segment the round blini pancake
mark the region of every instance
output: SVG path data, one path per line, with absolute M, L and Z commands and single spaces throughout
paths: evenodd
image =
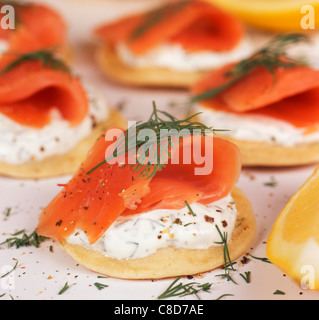
M 243 166 L 283 167 L 307 165 L 314 164 L 319 162 L 319 143 L 309 143 L 291 147 L 287 147 L 276 145 L 272 145 L 268 143 L 264 142 L 243 141 L 221 135 L 217 135 L 222 138 L 231 141 L 239 147 L 242 157 L 242 162 Z
M 144 258 L 134 259 L 125 259 L 119 260 L 110 258 L 97 251 L 90 250 L 78 245 L 72 245 L 64 240 L 60 242 L 63 249 L 69 254 L 78 262 L 93 271 L 112 277 L 126 279 L 157 279 L 191 275 L 206 272 L 212 270 L 221 266 L 225 263 L 223 253 L 224 245 L 215 246 L 202 250 L 181 249 L 170 247 L 160 249 L 156 253 Z M 249 201 L 241 190 L 235 187 L 232 192 L 233 197 L 237 207 L 238 214 L 236 222 L 236 226 L 232 234 L 231 240 L 228 244 L 231 260 L 235 260 L 246 252 L 255 236 L 256 230 L 256 222 L 253 210 Z
M 240 149 L 242 160 L 242 165 L 245 167 L 283 167 L 307 165 L 314 164 L 319 162 L 319 143 L 313 143 L 301 144 L 296 146 L 290 147 L 275 145 L 265 142 L 248 141 L 240 140 L 221 134 L 217 132 L 216 136 L 229 141 L 237 145 Z M 201 121 L 197 116 L 192 121 Z
M 157 67 L 137 68 L 129 66 L 122 61 L 113 46 L 109 45 L 99 46 L 97 53 L 97 61 L 104 74 L 114 81 L 126 85 L 148 87 L 162 87 L 183 88 L 187 88 L 201 79 L 206 73 L 202 71 L 194 72 L 186 72 Z
M 95 127 L 90 136 L 82 140 L 71 150 L 67 153 L 62 155 L 57 155 L 49 157 L 41 161 L 37 161 L 16 165 L 0 162 L 0 175 L 23 179 L 35 179 L 48 178 L 70 174 L 74 173 L 85 159 L 88 152 L 95 142 L 99 135 L 109 127 L 114 126 L 125 128 L 127 125 L 123 117 L 116 111 L 110 108 L 110 113 L 108 119 L 104 122 L 100 123 Z

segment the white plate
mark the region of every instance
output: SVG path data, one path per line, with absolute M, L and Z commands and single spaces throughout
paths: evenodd
M 0 247 L 0 300 L 10 299 L 47 300 L 86 299 L 103 300 L 107 299 L 118 300 L 155 300 L 171 284 L 172 280 L 146 281 L 129 281 L 107 278 L 103 278 L 79 265 L 60 249 L 57 243 L 50 240 L 43 243 L 39 249 L 32 247 L 16 249 L 9 249 L 5 246 Z M 70 26 L 70 39 L 74 52 L 74 62 L 77 72 L 88 82 L 96 86 L 114 106 L 123 105 L 123 113 L 130 120 L 144 120 L 150 113 L 154 99 L 160 109 L 166 108 L 168 103 L 174 101 L 180 102 L 187 98 L 186 91 L 132 89 L 108 82 L 99 71 L 94 61 L 93 54 L 92 28 L 109 19 L 149 5 L 151 1 L 105 1 L 48 0 L 44 2 L 56 7 L 64 15 Z M 239 259 L 233 277 L 237 284 L 223 280 L 216 276 L 223 271 L 218 270 L 196 277 L 192 280 L 185 278 L 181 280 L 185 284 L 191 281 L 202 283 L 213 283 L 210 292 L 203 292 L 198 295 L 203 300 L 213 300 L 225 294 L 225 299 L 319 299 L 319 293 L 303 289 L 271 264 L 250 257 L 247 264 L 241 265 Z M 243 170 L 239 185 L 251 201 L 255 211 L 258 225 L 258 231 L 249 253 L 256 257 L 265 257 L 266 241 L 274 221 L 288 200 L 298 189 L 314 170 L 313 166 L 290 169 L 255 169 Z M 58 183 L 62 184 L 68 181 L 70 177 L 66 177 L 41 181 L 21 181 L 2 177 L 0 187 L 0 243 L 8 238 L 11 234 L 24 229 L 28 234 L 35 230 L 39 213 L 59 191 Z M 251 283 L 246 283 L 239 273 L 251 272 Z M 101 291 L 93 284 L 97 282 L 109 285 Z M 12 269 L 17 262 L 17 268 L 8 276 L 1 278 L 4 274 Z M 197 296 L 191 295 L 178 300 L 197 300 Z M 62 295 L 58 294 L 67 282 L 69 287 Z M 272 187 L 264 185 L 274 180 L 277 184 Z M 283 291 L 285 295 L 275 295 L 276 290 Z M 11 208 L 10 216 L 6 217 L 7 208 Z M 178 115 L 181 109 L 170 110 Z

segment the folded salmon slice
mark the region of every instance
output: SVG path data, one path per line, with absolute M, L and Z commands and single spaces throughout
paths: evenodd
M 268 116 L 280 120 L 288 122 L 296 127 L 303 128 L 315 126 L 319 125 L 319 71 L 306 66 L 297 65 L 289 68 L 275 67 L 275 75 L 271 74 L 265 67 L 258 67 L 241 79 L 219 93 L 212 98 L 198 102 L 207 107 L 237 114 L 246 114 Z M 232 64 L 212 72 L 192 87 L 191 92 L 195 96 L 220 87 L 228 82 L 230 77 L 227 73 L 235 66 Z
M 206 139 L 213 139 L 214 146 L 213 155 L 214 166 L 212 172 L 206 175 L 194 175 L 194 169 L 197 165 L 193 162 L 189 164 L 173 164 L 174 157 L 177 153 L 173 154 L 166 167 L 149 179 L 142 178 L 130 165 L 104 164 L 89 174 L 86 174 L 99 163 L 105 160 L 105 151 L 112 143 L 106 142 L 103 134 L 89 153 L 88 157 L 74 177 L 47 207 L 41 213 L 37 230 L 37 234 L 60 240 L 68 237 L 77 229 L 84 230 L 91 244 L 95 242 L 103 235 L 116 219 L 123 215 L 131 215 L 150 211 L 156 209 L 180 209 L 185 207 L 185 201 L 191 204 L 196 201 L 207 204 L 222 198 L 230 193 L 239 176 L 241 168 L 240 152 L 235 145 L 225 140 L 211 136 Z M 179 152 L 183 146 L 190 147 L 199 143 L 202 137 L 198 136 L 195 138 L 189 137 L 181 144 L 179 149 L 174 152 Z M 200 149 L 205 144 L 201 142 Z
M 66 24 L 61 15 L 54 10 L 42 4 L 22 3 L 13 3 L 10 1 L 3 1 L 3 4 L 13 5 L 15 12 L 15 29 L 6 29 L 0 28 L 0 39 L 7 40 L 9 44 L 9 51 L 22 53 L 31 52 L 50 47 L 56 47 L 63 50 L 66 43 L 66 37 L 67 31 Z M 7 13 L 2 13 L 0 16 L 1 18 Z
M 51 122 L 51 114 L 52 110 L 58 110 L 61 116 L 66 120 L 70 122 L 71 126 L 75 126 L 82 122 L 89 110 L 89 102 L 85 91 L 78 78 L 64 71 L 43 66 L 42 62 L 34 60 L 24 62 L 16 66 L 11 70 L 0 75 L 0 112 L 9 118 L 22 125 L 40 129 Z M 6 59 L 0 59 L 0 70 L 6 67 L 13 57 L 6 56 Z
M 244 36 L 244 28 L 241 22 L 237 18 L 207 2 L 199 0 L 192 1 L 188 0 L 178 0 L 150 12 L 133 15 L 103 26 L 96 30 L 97 36 L 102 40 L 112 44 L 124 42 L 135 54 L 142 54 L 159 45 L 166 42 L 181 44 L 186 50 L 193 52 L 204 51 L 218 51 L 216 52 L 228 51 L 237 46 Z

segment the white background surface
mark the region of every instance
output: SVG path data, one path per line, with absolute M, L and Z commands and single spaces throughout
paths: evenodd
M 9 249 L 5 246 L 0 247 L 0 277 L 18 262 L 18 268 L 8 277 L 0 278 L 0 300 L 14 299 L 51 300 L 81 299 L 154 300 L 171 284 L 172 279 L 155 281 L 127 281 L 109 278 L 102 279 L 96 274 L 79 265 L 60 249 L 56 242 L 49 240 L 38 249 L 33 248 Z M 157 1 L 128 1 L 122 0 L 112 1 L 102 0 L 84 1 L 68 0 L 42 1 L 48 3 L 59 10 L 69 24 L 69 38 L 74 51 L 74 66 L 77 73 L 85 80 L 99 89 L 113 106 L 123 105 L 123 114 L 130 120 L 142 120 L 149 116 L 153 100 L 157 101 L 158 108 L 163 109 L 172 101 L 183 101 L 187 96 L 187 92 L 180 90 L 159 90 L 128 88 L 109 82 L 100 72 L 94 61 L 94 40 L 92 36 L 92 29 L 107 20 L 154 4 Z M 257 234 L 249 252 L 256 257 L 265 257 L 266 241 L 274 221 L 287 202 L 314 170 L 314 165 L 305 167 L 282 169 L 244 169 L 238 184 L 252 202 L 256 215 L 258 227 Z M 224 294 L 232 294 L 222 299 L 319 299 L 319 293 L 301 289 L 299 285 L 286 276 L 273 265 L 251 258 L 247 265 L 237 266 L 237 271 L 232 274 L 238 285 L 215 276 L 223 271 L 217 270 L 191 280 L 183 279 L 183 283 L 194 281 L 202 283 L 213 283 L 210 293 L 199 293 L 200 298 L 213 300 Z M 39 213 L 59 191 L 58 183 L 66 183 L 70 177 L 65 177 L 41 181 L 22 181 L 0 177 L 0 243 L 8 238 L 11 234 L 24 229 L 28 234 L 35 230 Z M 247 284 L 238 274 L 251 271 L 251 283 Z M 93 285 L 96 281 L 110 286 L 100 291 Z M 57 295 L 67 281 L 70 288 L 62 295 Z M 273 178 L 276 183 L 275 187 L 266 186 Z M 273 295 L 276 290 L 284 291 L 286 295 Z M 8 207 L 13 209 L 8 217 L 4 217 Z M 181 110 L 170 110 L 178 115 Z M 197 299 L 194 295 L 184 299 Z M 48 249 L 53 245 L 53 253 Z M 12 284 L 8 288 L 8 280 Z

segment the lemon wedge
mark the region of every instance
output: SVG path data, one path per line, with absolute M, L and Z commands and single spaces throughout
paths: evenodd
M 314 22 L 315 28 L 319 26 L 319 0 L 239 0 L 206 0 L 213 3 L 235 14 L 244 21 L 255 27 L 270 31 L 278 32 L 299 31 L 305 30 L 301 25 L 302 19 L 307 15 L 311 16 L 314 12 Z M 311 12 L 308 11 L 310 5 Z
M 303 289 L 319 290 L 319 166 L 312 175 L 290 200 L 278 217 L 273 227 L 268 239 L 266 253 L 269 260 L 277 267 L 299 283 Z

